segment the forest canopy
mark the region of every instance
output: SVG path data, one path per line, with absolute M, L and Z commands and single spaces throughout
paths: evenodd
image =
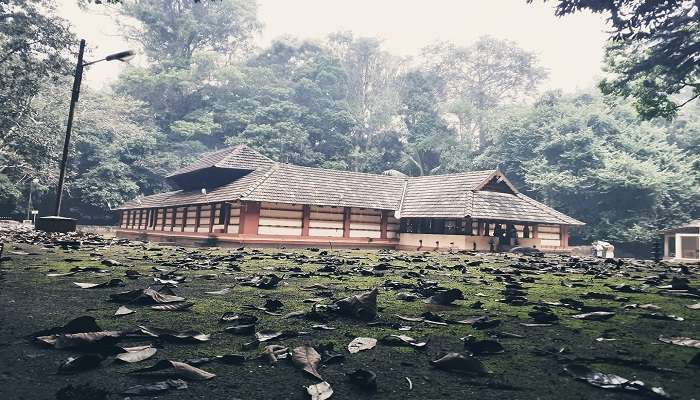
M 164 176 L 208 151 L 243 142 L 275 160 L 303 165 L 375 173 L 394 169 L 409 175 L 426 175 L 500 167 L 523 192 L 589 224 L 572 233 L 572 243 L 601 238 L 621 243 L 651 242 L 659 229 L 700 216 L 700 105 L 697 100 L 675 107 L 692 96 L 667 81 L 677 78 L 669 66 L 638 67 L 654 57 L 662 57 L 663 51 L 651 45 L 641 61 L 624 56 L 640 44 L 621 31 L 621 41 L 608 49 L 608 68 L 616 73 L 595 88 L 573 94 L 539 90 L 548 73 L 535 54 L 506 40 L 485 36 L 466 46 L 437 42 L 410 59 L 388 53 L 379 39 L 341 31 L 318 41 L 285 36 L 260 49 L 253 40 L 261 28 L 255 1 L 124 0 L 114 7 L 125 17 L 137 22 L 121 30 L 147 56 L 147 64 L 130 66 L 107 91 L 83 90 L 77 112 L 66 187 L 65 213 L 87 224 L 114 223 L 110 208 L 134 197 L 169 190 Z M 78 40 L 66 22 L 54 15 L 52 0 L 4 0 L 0 2 L 0 194 L 0 214 L 24 219 L 31 182 L 42 215 L 50 211 L 70 89 L 72 61 Z M 697 48 L 697 24 L 669 24 L 670 28 L 689 29 Z M 578 11 L 561 4 L 559 14 Z M 688 75 L 697 77 L 697 62 Z M 645 83 L 651 75 L 656 86 Z

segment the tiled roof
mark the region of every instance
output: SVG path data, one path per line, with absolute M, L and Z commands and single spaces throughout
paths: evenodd
M 499 170 L 491 170 L 418 177 L 379 175 L 299 166 L 274 162 L 244 146 L 238 146 L 209 154 L 192 166 L 179 170 L 173 176 L 211 167 L 242 169 L 250 168 L 254 171 L 232 182 L 214 189 L 205 195 L 198 190 L 168 192 L 145 197 L 125 203 L 119 209 L 159 207 L 241 200 L 380 209 L 398 211 L 399 217 L 456 218 L 468 216 L 477 219 L 485 219 L 577 225 L 584 224 L 520 193 L 504 193 L 477 189 L 493 177 L 503 177 Z
M 472 218 L 479 219 L 505 220 L 527 222 L 535 222 L 557 224 L 582 225 L 584 224 L 559 212 L 520 193 L 515 195 L 507 193 L 494 192 L 488 191 L 475 191 L 473 195 L 470 214 Z
M 671 228 L 663 230 L 662 233 L 672 233 L 689 229 L 694 229 L 692 228 L 700 229 L 700 219 L 696 219 L 689 222 L 685 224 Z
M 488 170 L 444 175 L 438 175 L 409 178 L 404 198 L 401 205 L 400 217 L 433 217 L 437 218 L 462 217 L 469 214 L 469 210 L 474 189 L 495 171 Z
M 190 204 L 203 204 L 215 202 L 231 201 L 239 199 L 241 195 L 259 180 L 265 176 L 267 169 L 260 169 L 250 173 L 235 181 L 212 190 L 205 195 L 201 191 L 201 189 L 185 191 L 181 190 L 151 195 L 128 201 L 116 209 L 150 208 L 155 207 L 167 207 Z
M 385 175 L 378 175 L 298 166 L 287 164 L 278 164 L 262 182 L 243 196 L 243 200 L 318 205 L 325 205 L 347 207 L 371 208 L 393 210 L 397 210 L 402 195 L 405 178 Z
M 170 177 L 181 175 L 202 169 L 215 167 L 222 168 L 249 170 L 255 170 L 259 168 L 268 166 L 274 163 L 272 160 L 244 145 L 239 145 L 232 147 L 223 149 L 206 154 L 196 162 L 191 165 L 180 169 L 167 176 Z

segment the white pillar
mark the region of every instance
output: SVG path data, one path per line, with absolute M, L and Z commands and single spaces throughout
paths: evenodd
M 669 248 L 669 236 L 670 235 L 666 234 L 664 236 L 664 249 L 663 247 L 664 254 L 664 258 L 668 258 L 670 254 L 669 253 L 670 249 Z
M 682 240 L 680 234 L 676 233 L 675 236 L 675 258 L 677 259 L 682 258 Z

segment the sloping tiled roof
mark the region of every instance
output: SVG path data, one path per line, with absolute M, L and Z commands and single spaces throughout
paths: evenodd
M 243 196 L 243 200 L 318 205 L 325 205 L 396 210 L 401 199 L 405 178 L 385 175 L 378 175 L 298 166 L 287 164 L 278 164 L 261 183 Z
M 171 177 L 188 173 L 198 170 L 212 167 L 249 170 L 253 170 L 273 164 L 274 162 L 268 158 L 244 145 L 239 145 L 232 147 L 223 149 L 206 154 L 196 162 L 191 165 L 180 169 L 167 176 Z
M 689 222 L 685 224 L 671 228 L 666 229 L 661 232 L 664 233 L 672 233 L 686 230 L 690 229 L 692 230 L 693 228 L 700 229 L 700 219 L 696 219 Z
M 472 218 L 479 219 L 504 220 L 528 222 L 535 222 L 556 224 L 583 225 L 580 221 L 571 218 L 559 212 L 520 193 L 516 195 L 505 193 L 486 191 L 474 191 L 470 214 Z
M 228 184 L 219 187 L 212 190 L 205 195 L 200 190 L 191 190 L 185 191 L 181 190 L 151 195 L 131 200 L 118 207 L 117 209 L 150 208 L 155 207 L 167 207 L 190 204 L 201 204 L 236 200 L 253 185 L 266 175 L 267 169 L 259 169 L 248 174 Z
M 209 154 L 190 167 L 184 168 L 171 175 L 177 175 L 213 167 L 240 169 L 252 168 L 252 172 L 232 182 L 213 189 L 205 195 L 198 190 L 168 192 L 145 197 L 125 203 L 117 209 L 164 207 L 240 200 L 380 209 L 397 211 L 399 217 L 456 218 L 468 216 L 479 219 L 578 225 L 584 224 L 520 193 L 504 193 L 479 189 L 492 177 L 503 177 L 499 170 L 490 170 L 431 176 L 415 177 L 380 175 L 307 167 L 278 163 L 272 161 L 245 146 L 237 146 Z
M 488 170 L 444 175 L 438 175 L 409 178 L 404 199 L 401 205 L 400 217 L 433 217 L 437 218 L 462 217 L 469 214 L 469 208 L 471 204 L 472 191 L 495 171 Z

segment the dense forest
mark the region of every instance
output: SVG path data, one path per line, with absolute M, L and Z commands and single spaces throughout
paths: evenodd
M 129 22 L 121 30 L 147 56 L 148 64 L 130 66 L 108 90 L 96 91 L 84 86 L 77 110 L 63 213 L 79 218 L 82 224 L 108 224 L 114 221 L 110 208 L 137 196 L 170 189 L 162 177 L 208 151 L 243 142 L 278 161 L 328 168 L 380 173 L 393 169 L 409 175 L 426 175 L 500 167 L 524 192 L 588 224 L 572 233 L 572 244 L 603 238 L 621 244 L 651 242 L 658 229 L 700 216 L 700 103 L 683 87 L 675 89 L 688 103 L 676 108 L 670 97 L 650 99 L 648 93 L 623 92 L 610 81 L 576 94 L 539 90 L 548 75 L 535 54 L 508 41 L 485 36 L 465 48 L 451 43 L 435 43 L 413 58 L 402 58 L 385 51 L 380 40 L 342 31 L 315 42 L 286 36 L 261 49 L 254 40 L 262 28 L 254 1 L 124 0 L 113 6 Z M 0 93 L 0 216 L 25 217 L 30 186 L 42 215 L 49 214 L 54 196 L 77 42 L 69 24 L 54 15 L 52 0 L 0 0 Z M 624 50 L 611 43 L 605 63 L 610 72 L 623 67 Z

